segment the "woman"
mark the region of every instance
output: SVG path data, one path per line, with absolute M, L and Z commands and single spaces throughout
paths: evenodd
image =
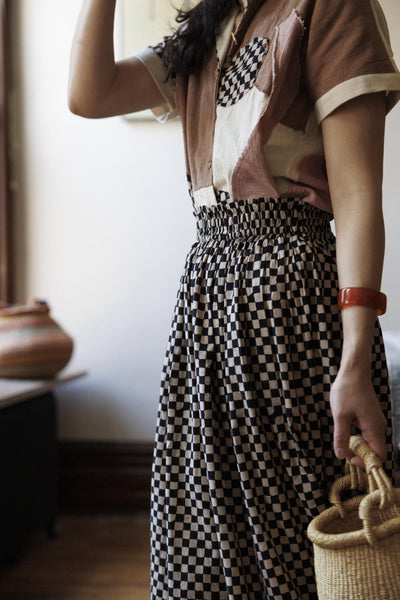
M 116 64 L 113 51 L 114 0 L 85 0 L 74 39 L 71 63 L 70 110 L 82 116 L 99 118 L 151 108 L 161 122 L 179 113 L 184 133 L 187 171 L 199 238 L 188 254 L 179 290 L 163 371 L 152 477 L 152 599 L 316 600 L 311 546 L 306 537 L 307 523 L 327 505 L 328 487 L 342 472 L 344 457 L 357 463 L 348 447 L 351 426 L 355 426 L 385 462 L 386 471 L 391 474 L 389 389 L 383 343 L 377 313 L 384 310 L 380 289 L 384 248 L 382 208 L 382 170 L 385 115 L 399 99 L 400 77 L 392 59 L 385 21 L 377 0 L 288 0 L 204 0 L 190 12 L 180 14 L 181 28 L 164 42 Z M 348 287 L 344 309 L 340 311 L 337 292 Z M 336 241 L 329 225 L 334 212 Z

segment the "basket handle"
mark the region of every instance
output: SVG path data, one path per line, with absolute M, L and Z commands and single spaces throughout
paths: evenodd
M 367 491 L 368 487 L 368 478 L 366 472 L 362 469 L 346 461 L 346 475 L 334 481 L 329 496 L 329 502 L 337 508 L 341 517 L 344 518 L 345 514 L 341 497 L 341 493 L 346 490 L 350 490 Z
M 363 523 L 363 527 L 366 538 L 369 544 L 372 546 L 376 545 L 378 543 L 378 539 L 374 530 L 372 523 L 373 515 L 378 504 L 382 503 L 382 494 L 380 490 L 377 490 L 364 497 L 360 504 L 359 509 L 359 516 Z
M 363 460 L 365 466 L 365 470 L 346 462 L 346 475 L 335 481 L 331 489 L 329 497 L 330 502 L 337 508 L 342 518 L 345 516 L 342 501 L 340 496 L 342 491 L 349 489 L 353 490 L 366 491 L 370 494 L 378 490 L 381 492 L 379 496 L 381 509 L 387 509 L 394 501 L 394 494 L 391 482 L 385 473 L 383 469 L 381 460 L 366 442 L 359 436 L 351 436 L 349 445 L 354 454 Z
M 371 493 L 376 490 L 380 490 L 381 494 L 380 509 L 384 510 L 394 503 L 394 494 L 392 485 L 389 479 L 383 469 L 382 463 L 379 457 L 365 441 L 359 436 L 350 436 L 350 447 L 354 454 L 363 460 L 368 479 L 368 491 Z

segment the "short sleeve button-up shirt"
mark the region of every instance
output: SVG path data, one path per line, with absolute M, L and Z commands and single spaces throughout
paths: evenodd
M 235 200 L 288 197 L 300 198 L 326 211 L 332 210 L 326 172 L 320 122 L 347 100 L 367 93 L 386 92 L 387 112 L 400 100 L 400 74 L 394 62 L 385 18 L 378 0 L 241 0 L 240 5 L 225 21 L 215 46 L 199 73 L 166 79 L 166 71 L 162 61 L 162 45 L 144 49 L 137 55 L 147 68 L 162 92 L 166 102 L 152 111 L 162 122 L 179 114 L 182 122 L 185 144 L 187 173 L 195 206 L 211 206 L 217 203 L 221 192 Z

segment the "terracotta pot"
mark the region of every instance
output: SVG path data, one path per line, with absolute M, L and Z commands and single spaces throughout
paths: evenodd
M 73 349 L 73 340 L 50 316 L 49 308 L 46 302 L 34 299 L 23 305 L 10 305 L 0 304 L 0 377 L 7 378 L 40 379 L 52 378 L 67 365 L 71 357 Z

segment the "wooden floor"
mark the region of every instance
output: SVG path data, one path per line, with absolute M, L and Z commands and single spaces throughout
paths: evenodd
M 39 532 L 33 535 L 26 546 L 19 562 L 11 565 L 0 564 L 0 600 L 149 600 L 149 571 L 150 567 L 149 516 L 148 511 L 139 511 L 131 516 L 89 516 L 61 515 L 58 520 L 58 538 L 54 540 L 48 539 L 44 532 Z

